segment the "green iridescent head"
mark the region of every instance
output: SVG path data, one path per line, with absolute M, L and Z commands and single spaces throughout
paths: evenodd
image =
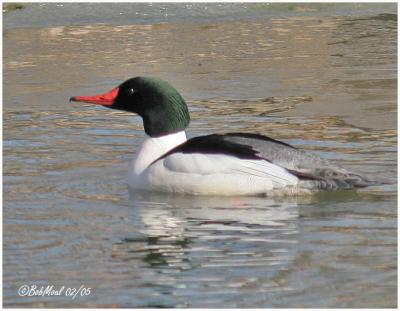
M 157 78 L 149 77 L 136 77 L 123 82 L 121 85 L 107 93 L 93 96 L 79 96 L 70 98 L 73 101 L 79 101 L 92 103 L 102 105 L 112 109 L 122 110 L 136 113 L 142 117 L 145 131 L 150 137 L 157 137 L 181 131 L 187 127 L 190 121 L 189 111 L 184 100 L 177 90 L 167 82 Z

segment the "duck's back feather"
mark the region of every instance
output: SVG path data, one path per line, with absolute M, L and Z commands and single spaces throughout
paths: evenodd
M 300 179 L 300 186 L 309 189 L 323 189 L 327 190 L 344 189 L 348 189 L 356 187 L 364 187 L 377 183 L 345 169 L 315 154 L 298 149 L 286 143 L 259 134 L 239 133 L 229 133 L 225 134 L 212 134 L 193 138 L 174 148 L 162 156 L 154 162 L 167 159 L 166 163 L 174 163 L 182 168 L 189 162 L 178 164 L 176 154 L 191 155 L 192 160 L 194 155 L 223 155 L 246 161 L 241 163 L 250 163 L 250 159 L 254 163 L 263 163 L 264 167 L 266 162 L 274 166 L 258 168 L 268 174 L 272 167 L 279 167 L 281 172 L 285 172 L 285 176 L 293 175 Z M 170 157 L 174 155 L 175 162 Z M 187 162 L 190 157 L 186 157 Z M 195 168 L 191 166 L 192 171 Z

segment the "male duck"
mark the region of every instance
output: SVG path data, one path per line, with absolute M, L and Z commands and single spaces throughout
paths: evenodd
M 269 195 L 292 194 L 306 191 L 348 189 L 368 186 L 376 183 L 336 165 L 316 155 L 298 149 L 290 145 L 259 134 L 239 133 L 216 134 L 201 136 L 190 139 L 186 138 L 185 130 L 190 120 L 189 111 L 184 100 L 175 88 L 161 79 L 149 77 L 137 77 L 128 80 L 109 92 L 101 95 L 71 97 L 71 101 L 91 103 L 139 114 L 143 120 L 146 137 L 129 169 L 128 182 L 130 188 L 198 195 Z

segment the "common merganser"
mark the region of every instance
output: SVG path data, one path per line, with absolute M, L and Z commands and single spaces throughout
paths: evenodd
M 129 167 L 128 178 L 128 186 L 133 189 L 200 195 L 271 195 L 292 194 L 317 190 L 328 190 L 349 189 L 368 186 L 376 183 L 316 155 L 296 148 L 288 144 L 259 134 L 239 133 L 213 134 L 187 139 L 185 130 L 190 121 L 189 111 L 185 101 L 176 89 L 167 82 L 154 77 L 136 77 L 126 81 L 117 87 L 106 93 L 93 96 L 81 96 L 71 97 L 70 101 L 91 103 L 138 114 L 142 117 L 146 138 Z

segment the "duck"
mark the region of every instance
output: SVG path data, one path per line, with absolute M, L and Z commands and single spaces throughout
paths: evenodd
M 347 190 L 370 186 L 378 183 L 340 166 L 313 153 L 299 149 L 289 144 L 258 133 L 250 133 L 234 132 L 199 136 L 188 139 L 185 131 L 190 123 L 190 116 L 187 104 L 179 92 L 168 82 L 156 77 L 139 76 L 129 79 L 106 93 L 90 96 L 72 96 L 69 101 L 89 103 L 136 114 L 142 118 L 145 135 L 143 142 L 129 166 L 127 183 L 130 190 L 139 190 L 196 195 L 239 196 L 247 195 L 268 196 L 292 195 L 322 191 Z

